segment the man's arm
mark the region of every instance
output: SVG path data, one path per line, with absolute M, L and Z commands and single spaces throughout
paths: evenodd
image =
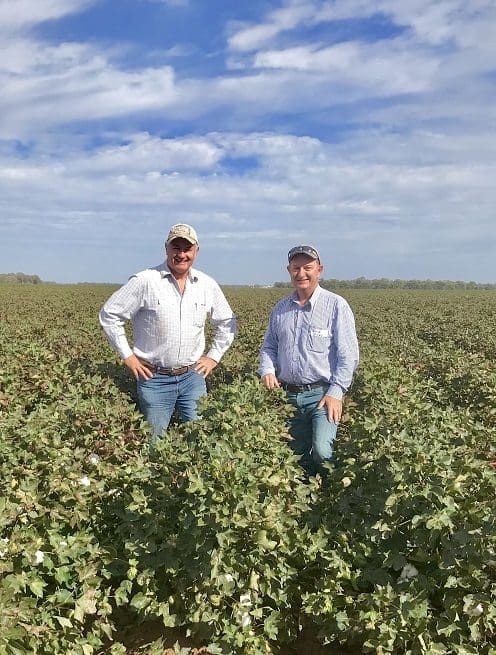
M 237 329 L 236 322 L 236 318 L 228 302 L 219 286 L 214 282 L 213 289 L 212 305 L 210 309 L 210 321 L 214 328 L 214 332 L 211 346 L 207 354 L 199 358 L 195 365 L 195 369 L 206 378 L 216 366 L 222 357 L 231 345 L 234 339 Z
M 332 345 L 335 355 L 336 365 L 332 373 L 328 394 L 338 399 L 342 399 L 352 382 L 353 374 L 359 363 L 359 349 L 355 326 L 354 316 L 350 307 L 343 298 L 337 304 L 335 310 L 335 314 L 333 318 L 333 334 Z
M 119 354 L 125 364 L 132 372 L 136 380 L 140 377 L 147 379 L 153 377 L 153 373 L 134 354 L 130 346 L 125 333 L 125 322 L 134 316 L 141 306 L 143 293 L 142 284 L 137 276 L 133 276 L 126 284 L 115 292 L 103 306 L 99 315 L 99 320 L 102 327 L 112 348 Z
M 319 403 L 318 408 L 326 407 L 329 420 L 337 423 L 342 417 L 342 400 L 351 383 L 354 372 L 358 365 L 359 359 L 359 350 L 355 327 L 354 316 L 347 302 L 342 298 L 336 305 L 333 321 L 333 340 L 331 346 L 334 350 L 336 357 L 336 365 L 332 373 L 329 389 Z
M 276 369 L 278 350 L 278 339 L 274 324 L 274 311 L 270 315 L 269 322 L 259 354 L 259 365 L 258 372 L 261 378 L 262 383 L 269 391 L 281 387 L 276 375 Z

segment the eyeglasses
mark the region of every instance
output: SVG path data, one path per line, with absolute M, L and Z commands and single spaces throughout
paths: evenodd
M 299 254 L 304 254 L 309 256 L 314 259 L 320 260 L 320 256 L 317 250 L 311 246 L 307 245 L 300 245 L 291 249 L 288 254 L 288 262 L 295 256 Z

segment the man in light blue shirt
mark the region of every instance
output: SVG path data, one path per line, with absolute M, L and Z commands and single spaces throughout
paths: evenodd
M 343 396 L 351 384 L 353 373 L 358 364 L 359 354 L 353 314 L 345 299 L 320 287 L 319 278 L 323 270 L 318 251 L 310 245 L 300 245 L 291 249 L 288 254 L 288 270 L 295 292 L 278 302 L 273 309 L 260 353 L 259 373 L 263 384 L 268 390 L 283 388 L 288 392 L 288 400 L 295 408 L 295 413 L 291 420 L 290 433 L 293 439 L 290 445 L 295 453 L 302 456 L 302 465 L 313 474 L 323 462 L 331 459 L 338 424 L 341 418 Z

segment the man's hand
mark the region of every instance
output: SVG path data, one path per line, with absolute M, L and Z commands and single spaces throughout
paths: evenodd
M 195 370 L 205 378 L 206 378 L 217 365 L 216 361 L 206 356 L 201 356 L 198 360 L 193 367 Z
M 337 424 L 341 420 L 342 414 L 342 409 L 343 405 L 342 401 L 334 398 L 328 395 L 324 395 L 324 396 L 318 404 L 317 409 L 321 409 L 325 405 L 329 422 L 333 422 Z
M 265 388 L 269 390 L 280 388 L 280 384 L 277 378 L 274 374 L 267 374 L 263 376 L 262 375 L 261 381 Z
M 154 374 L 152 370 L 134 354 L 123 360 L 124 364 L 130 369 L 134 376 L 137 381 L 141 378 L 146 380 L 153 378 Z

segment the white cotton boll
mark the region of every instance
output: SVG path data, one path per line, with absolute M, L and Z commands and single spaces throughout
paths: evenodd
M 244 613 L 242 616 L 241 620 L 241 624 L 242 628 L 246 628 L 247 627 L 250 625 L 252 620 L 251 617 L 248 613 Z
M 481 603 L 480 603 L 475 606 L 468 607 L 465 609 L 465 613 L 469 616 L 473 617 L 477 617 L 483 614 L 483 607 Z
M 88 458 L 89 463 L 90 463 L 93 465 L 97 465 L 100 461 L 100 456 L 95 453 L 91 453 Z
M 35 553 L 35 563 L 37 564 L 41 564 L 44 560 L 44 556 L 45 556 L 43 551 L 37 550 Z
M 400 575 L 400 579 L 404 580 L 413 578 L 417 576 L 418 575 L 418 571 L 414 565 L 410 564 L 406 564 L 403 568 L 401 573 Z
M 247 606 L 251 606 L 251 598 L 250 593 L 245 593 L 240 595 L 240 605 L 247 607 Z
M 86 475 L 79 480 L 79 484 L 86 487 L 89 487 L 91 483 L 91 481 Z

